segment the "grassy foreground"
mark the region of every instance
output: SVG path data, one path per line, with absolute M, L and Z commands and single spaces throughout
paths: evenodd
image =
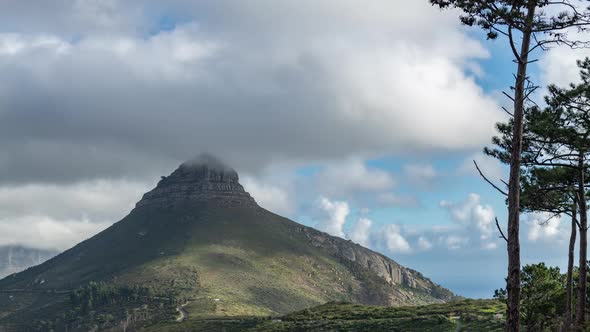
M 502 331 L 505 307 L 502 303 L 492 300 L 463 300 L 445 304 L 436 304 L 420 306 L 392 307 L 369 306 L 345 303 L 330 303 L 278 317 L 254 318 L 230 318 L 202 319 L 196 318 L 177 323 L 161 324 L 145 329 L 145 331 L 289 331 L 365 331 L 369 332 L 394 331 Z

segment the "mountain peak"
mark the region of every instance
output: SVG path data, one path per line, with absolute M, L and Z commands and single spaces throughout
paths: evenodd
M 224 163 L 216 157 L 212 155 L 207 153 L 203 153 L 190 160 L 186 161 L 180 165 L 180 168 L 189 169 L 199 169 L 204 168 L 213 170 L 222 171 L 235 172 L 235 170 Z
M 170 207 L 187 204 L 200 203 L 212 204 L 231 207 L 236 206 L 258 207 L 256 203 L 239 182 L 238 173 L 215 157 L 208 154 L 203 154 L 183 163 L 167 177 L 162 177 L 155 189 L 145 194 L 141 201 L 137 203 L 137 207 L 148 206 Z

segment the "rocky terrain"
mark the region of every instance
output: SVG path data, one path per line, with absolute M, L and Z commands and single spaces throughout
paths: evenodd
M 420 290 L 426 293 L 431 294 L 444 301 L 452 299 L 453 295 L 423 276 L 421 273 L 403 266 L 383 255 L 356 244 L 351 241 L 346 241 L 340 238 L 332 236 L 309 227 L 303 227 L 299 230 L 303 233 L 313 246 L 324 249 L 333 255 L 343 260 L 347 260 L 363 268 L 381 278 L 387 283 L 391 285 L 401 285 L 413 289 Z M 435 294 L 439 291 L 443 291 L 439 294 Z
M 170 207 L 191 203 L 201 202 L 229 207 L 241 206 L 246 207 L 258 207 L 255 201 L 239 182 L 239 178 L 236 171 L 224 165 L 213 157 L 208 155 L 203 155 L 198 158 L 181 164 L 171 175 L 163 177 L 155 189 L 145 194 L 141 200 L 137 203 L 137 207 L 147 206 Z

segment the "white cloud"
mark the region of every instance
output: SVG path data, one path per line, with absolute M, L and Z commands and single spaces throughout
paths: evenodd
M 372 220 L 365 218 L 360 218 L 356 223 L 350 232 L 348 236 L 351 240 L 363 246 L 367 247 L 371 247 L 371 232 Z
M 412 251 L 411 246 L 401 233 L 401 230 L 399 226 L 395 224 L 390 224 L 385 226 L 381 229 L 379 233 L 380 239 L 387 250 L 393 254 L 398 253 L 408 253 Z
M 558 240 L 564 240 L 569 230 L 566 230 L 567 226 L 563 226 L 561 217 L 554 216 L 550 213 L 531 213 L 526 216 L 525 222 L 527 226 L 527 237 L 530 242 L 542 242 Z
M 488 204 L 488 206 L 478 205 L 474 206 L 472 212 L 475 223 L 481 235 L 481 240 L 489 239 L 493 232 L 493 226 L 494 222 L 495 214 L 493 210 Z
M 318 190 L 331 195 L 344 195 L 357 192 L 378 192 L 388 190 L 392 188 L 395 182 L 391 174 L 383 170 L 376 168 L 368 168 L 363 161 L 356 159 L 351 159 L 329 164 L 316 176 Z
M 439 203 L 440 207 L 447 209 L 455 221 L 457 221 L 463 224 L 468 224 L 470 220 L 469 219 L 471 216 L 471 210 L 475 205 L 479 203 L 480 197 L 478 194 L 470 193 L 466 201 L 461 204 L 453 203 L 446 200 L 443 200 Z
M 420 250 L 429 250 L 431 249 L 433 245 L 432 244 L 427 238 L 423 236 L 419 236 L 417 245 Z
M 279 214 L 283 213 L 288 214 L 293 213 L 295 209 L 294 202 L 294 198 L 289 195 L 288 191 L 280 187 L 271 184 L 263 183 L 256 179 L 251 177 L 242 177 L 241 181 L 246 191 L 247 191 L 252 195 L 259 205 L 271 211 Z
M 66 52 L 69 48 L 69 44 L 54 36 L 49 36 L 43 35 L 24 37 L 18 34 L 12 33 L 0 33 L 0 56 L 15 56 L 22 52 L 39 51 L 45 51 L 54 52 L 58 54 Z
M 347 202 L 341 201 L 332 201 L 325 197 L 321 197 L 318 201 L 318 206 L 327 214 L 327 218 L 321 220 L 318 228 L 332 235 L 344 238 L 345 236 L 343 229 L 346 219 L 350 212 L 350 209 Z
M 480 241 L 488 243 L 494 232 L 495 213 L 493 209 L 490 205 L 482 205 L 480 196 L 474 193 L 470 193 L 464 202 L 458 203 L 454 203 L 444 200 L 440 202 L 440 206 L 448 211 L 453 219 L 458 223 L 466 228 L 470 233 L 478 235 Z M 447 243 L 449 247 L 460 246 L 460 243 L 456 237 L 451 239 L 447 239 Z M 487 243 L 486 246 L 490 247 Z
M 565 87 L 571 83 L 580 81 L 579 69 L 576 64 L 576 60 L 582 60 L 586 57 L 590 57 L 590 50 L 581 48 L 579 49 L 572 49 L 565 47 L 558 47 L 560 48 L 555 48 L 543 54 L 542 65 L 540 68 L 541 74 L 541 79 L 544 85 L 555 84 L 561 87 Z M 585 35 L 582 38 L 588 39 Z
M 94 180 L 79 183 L 60 185 L 32 184 L 21 186 L 8 186 L 0 187 L 0 245 L 11 244 L 21 244 L 36 248 L 51 249 L 66 249 L 106 228 L 129 213 L 144 192 L 150 189 L 150 184 L 120 180 Z
M 8 220 L 25 216 L 44 216 L 56 220 L 75 220 L 88 219 L 92 222 L 109 220 L 113 222 L 119 220 L 133 208 L 135 203 L 140 199 L 143 193 L 151 189 L 152 185 L 144 183 L 121 180 L 94 180 L 76 183 L 60 185 L 38 184 L 32 184 L 20 186 L 6 186 L 0 187 L 0 219 Z
M 86 220 L 57 220 L 43 216 L 30 215 L 9 220 L 0 220 L 0 245 L 24 245 L 32 248 L 65 250 L 83 240 L 88 238 L 110 226 L 113 222 L 90 222 Z

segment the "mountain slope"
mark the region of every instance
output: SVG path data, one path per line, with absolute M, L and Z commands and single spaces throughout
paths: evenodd
M 185 308 L 191 316 L 262 315 L 282 314 L 335 300 L 380 305 L 404 305 L 443 302 L 454 298 L 451 292 L 433 283 L 419 273 L 401 266 L 387 257 L 353 243 L 318 231 L 272 213 L 258 206 L 239 183 L 237 173 L 209 156 L 183 164 L 169 176 L 162 179 L 154 190 L 146 194 L 131 213 L 113 226 L 46 262 L 0 281 L 0 325 L 25 322 L 35 318 L 64 324 L 63 312 L 73 309 L 79 317 L 92 312 L 103 312 L 113 317 L 110 325 L 129 315 L 129 310 L 116 312 L 107 308 L 109 304 L 126 302 L 131 307 L 150 305 L 156 309 L 146 311 L 145 316 L 153 316 L 158 307 L 168 312 L 179 303 L 189 302 Z M 102 289 L 90 291 L 91 311 L 84 302 L 78 310 L 70 295 L 72 291 L 93 281 L 103 282 Z M 119 297 L 126 286 L 141 287 L 148 295 Z M 105 290 L 107 286 L 113 300 L 100 300 L 106 304 L 98 309 L 97 294 Z M 83 319 L 70 316 L 70 322 Z M 87 296 L 79 290 L 79 296 Z

